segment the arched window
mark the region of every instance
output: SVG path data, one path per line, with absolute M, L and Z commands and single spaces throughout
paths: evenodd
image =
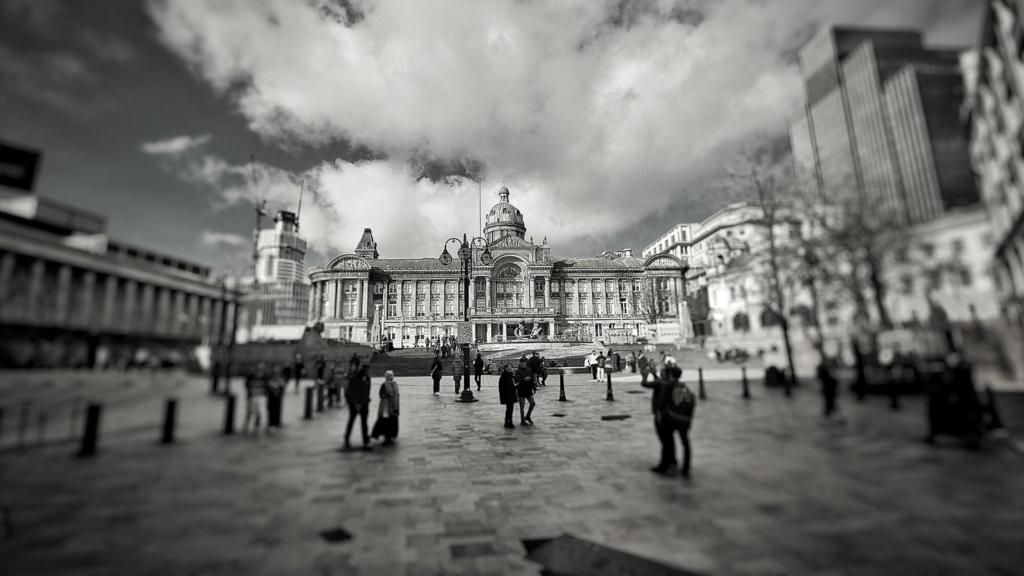
M 760 317 L 760 322 L 762 327 L 766 328 L 778 326 L 781 324 L 780 319 L 777 314 L 773 311 L 769 309 L 765 309 L 762 313 Z
M 747 332 L 750 330 L 750 324 L 749 317 L 744 313 L 737 313 L 733 318 L 732 322 L 734 331 L 738 331 Z
M 790 316 L 799 320 L 801 326 L 810 326 L 812 323 L 812 312 L 806 305 L 798 305 L 791 311 Z

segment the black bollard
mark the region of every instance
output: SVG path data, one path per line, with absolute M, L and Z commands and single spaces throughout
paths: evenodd
M 211 385 L 210 394 L 215 395 L 219 393 L 219 377 L 220 377 L 218 369 L 214 366 L 211 370 Z
M 560 385 L 560 392 L 559 401 L 565 402 L 567 399 L 565 394 L 564 375 L 564 371 L 560 371 L 559 375 Z
M 706 400 L 707 398 L 705 389 L 705 385 L 703 372 L 703 368 L 699 366 L 698 370 L 699 400 Z
M 1000 429 L 1004 427 L 1000 417 L 997 406 L 993 390 L 990 385 L 985 387 L 985 392 L 988 404 L 988 408 L 990 419 L 989 425 L 991 429 Z
M 87 407 L 84 432 L 82 438 L 78 457 L 86 457 L 93 456 L 96 452 L 102 409 L 102 405 L 94 403 L 90 403 Z
M 163 426 L 161 444 L 170 444 L 174 442 L 176 422 L 177 404 L 177 400 L 173 398 L 168 398 L 165 403 Z
M 744 399 L 750 399 L 751 397 L 749 389 L 749 382 L 747 374 L 747 370 L 745 366 L 741 367 L 742 379 L 742 395 Z
M 899 411 L 901 407 L 900 402 L 899 383 L 889 383 L 890 391 L 890 409 L 894 411 Z
M 614 401 L 613 391 L 612 386 L 612 375 L 610 370 L 606 372 L 607 386 L 607 390 L 606 401 Z
M 227 394 L 225 397 L 225 409 L 223 433 L 225 435 L 230 435 L 234 434 L 235 428 L 236 396 L 233 394 Z
M 30 402 L 23 402 L 20 414 L 18 432 L 18 439 L 17 443 L 19 448 L 24 446 L 28 425 L 30 406 Z
M 307 387 L 305 390 L 305 398 L 304 413 L 303 420 L 309 420 L 313 419 L 314 391 L 314 387 Z
M 791 378 L 789 374 L 787 374 L 786 370 L 782 370 L 782 375 L 784 394 L 787 398 L 792 397 Z
M 3 432 L 3 426 L 4 414 L 5 410 L 3 406 L 0 406 L 0 438 L 2 438 Z
M 320 413 L 324 411 L 325 403 L 325 386 L 322 384 L 317 384 L 316 389 L 317 389 L 316 408 L 316 412 Z

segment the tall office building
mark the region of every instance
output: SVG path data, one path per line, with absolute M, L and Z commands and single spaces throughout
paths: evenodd
M 816 185 L 824 197 L 835 198 L 847 193 L 859 193 L 892 217 L 908 223 L 923 222 L 943 214 L 945 209 L 978 201 L 975 188 L 956 176 L 967 163 L 966 143 L 959 130 L 957 115 L 958 101 L 949 96 L 959 84 L 956 51 L 925 49 L 920 33 L 913 31 L 827 27 L 819 31 L 799 52 L 805 95 L 804 107 L 790 121 L 790 139 L 798 174 Z

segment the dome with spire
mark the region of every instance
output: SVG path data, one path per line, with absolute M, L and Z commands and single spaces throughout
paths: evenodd
M 485 217 L 484 233 L 488 242 L 493 242 L 511 233 L 519 238 L 525 238 L 526 227 L 521 211 L 509 202 L 509 189 L 503 184 L 498 191 L 499 202 L 490 208 Z

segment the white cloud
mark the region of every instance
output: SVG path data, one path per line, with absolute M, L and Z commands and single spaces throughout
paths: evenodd
M 533 235 L 547 235 L 556 245 L 586 237 L 605 238 L 635 225 L 720 165 L 722 152 L 754 133 L 783 134 L 787 116 L 800 97 L 798 73 L 792 61 L 793 44 L 819 22 L 837 22 L 899 26 L 922 24 L 943 34 L 941 39 L 974 38 L 976 23 L 963 18 L 970 0 L 869 0 L 676 0 L 603 2 L 580 0 L 465 2 L 461 0 L 348 2 L 362 17 L 334 18 L 339 6 L 327 0 L 306 2 L 229 0 L 181 2 L 154 0 L 149 4 L 161 38 L 217 90 L 232 97 L 254 132 L 283 146 L 318 145 L 342 138 L 386 154 L 388 160 L 354 164 L 340 160 L 317 167 L 309 175 L 322 193 L 325 210 L 344 224 L 324 228 L 320 245 L 350 249 L 363 225 L 372 225 L 382 247 L 390 255 L 423 254 L 422 244 L 452 233 L 466 205 L 466 186 L 423 182 L 407 165 L 416 157 L 443 161 L 469 159 L 484 162 L 488 178 L 485 205 L 491 203 L 496 182 L 506 179 Z M 202 169 L 217 171 L 216 159 Z M 394 238 L 394 249 L 380 236 Z
M 199 241 L 201 245 L 217 247 L 225 246 L 232 247 L 243 247 L 249 245 L 251 240 L 237 234 L 217 231 L 204 230 L 201 234 Z
M 210 135 L 191 136 L 187 134 L 161 140 L 143 143 L 140 148 L 148 154 L 154 155 L 173 156 L 179 155 L 202 146 L 210 140 Z

